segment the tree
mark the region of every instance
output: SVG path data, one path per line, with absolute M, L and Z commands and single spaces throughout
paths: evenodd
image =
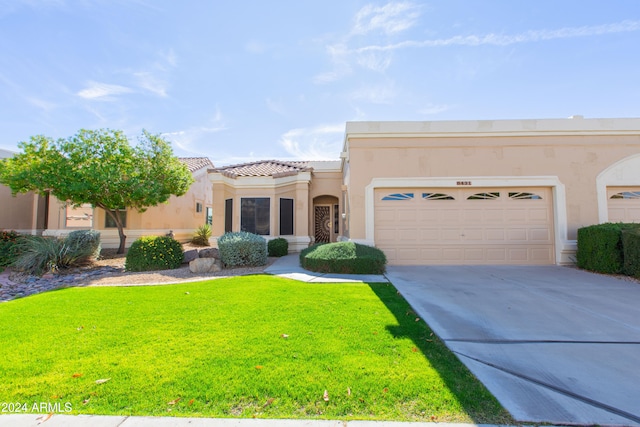
M 22 151 L 11 158 L 4 159 L 0 164 L 0 183 L 10 187 L 13 194 L 28 192 L 47 193 L 76 207 L 86 203 L 105 210 L 117 226 L 120 240 L 119 253 L 124 253 L 126 239 L 122 222 L 117 210 L 125 208 L 133 208 L 143 213 L 148 207 L 167 202 L 171 195 L 181 196 L 185 194 L 194 180 L 186 165 L 174 156 L 169 142 L 144 130 L 136 146 L 132 146 L 122 131 L 102 129 L 98 130 L 81 130 L 74 136 L 56 141 L 44 136 L 32 136 L 29 141 L 18 144 Z

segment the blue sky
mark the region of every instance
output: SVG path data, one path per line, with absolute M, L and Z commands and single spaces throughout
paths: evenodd
M 640 117 L 640 3 L 636 0 L 568 0 L 504 1 L 481 0 L 393 1 L 326 0 L 318 1 L 274 0 L 270 1 L 120 0 L 0 0 L 0 147 L 12 150 L 33 135 L 42 134 L 55 138 L 71 136 L 81 129 L 111 128 L 124 130 L 133 139 L 144 129 L 166 136 L 179 156 L 209 156 L 217 166 L 262 159 L 338 159 L 346 120 L 434 120 L 562 118 L 577 114 L 587 117 Z

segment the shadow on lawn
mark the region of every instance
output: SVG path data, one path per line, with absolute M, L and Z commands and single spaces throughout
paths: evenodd
M 395 338 L 408 338 L 412 340 L 415 346 L 426 358 L 458 401 L 460 405 L 472 420 L 476 423 L 514 423 L 513 419 L 495 398 L 431 330 L 424 320 L 420 319 L 414 310 L 391 283 L 368 283 L 369 286 L 395 317 L 398 325 L 387 325 L 388 330 Z

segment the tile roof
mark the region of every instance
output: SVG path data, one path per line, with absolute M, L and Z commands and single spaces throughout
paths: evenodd
M 179 160 L 187 165 L 190 172 L 195 172 L 203 168 L 213 168 L 214 166 L 210 159 L 206 157 L 180 157 Z
M 311 171 L 313 169 L 308 166 L 308 161 L 289 161 L 265 160 L 255 162 L 233 165 L 212 169 L 211 172 L 218 173 L 231 178 L 244 177 L 261 177 L 270 176 L 275 178 L 280 177 L 295 175 L 301 172 Z

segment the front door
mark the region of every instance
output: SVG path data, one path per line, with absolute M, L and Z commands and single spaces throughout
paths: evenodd
M 315 222 L 314 226 L 315 232 L 315 243 L 329 243 L 331 240 L 331 207 L 328 205 L 321 205 L 319 206 L 315 206 Z

